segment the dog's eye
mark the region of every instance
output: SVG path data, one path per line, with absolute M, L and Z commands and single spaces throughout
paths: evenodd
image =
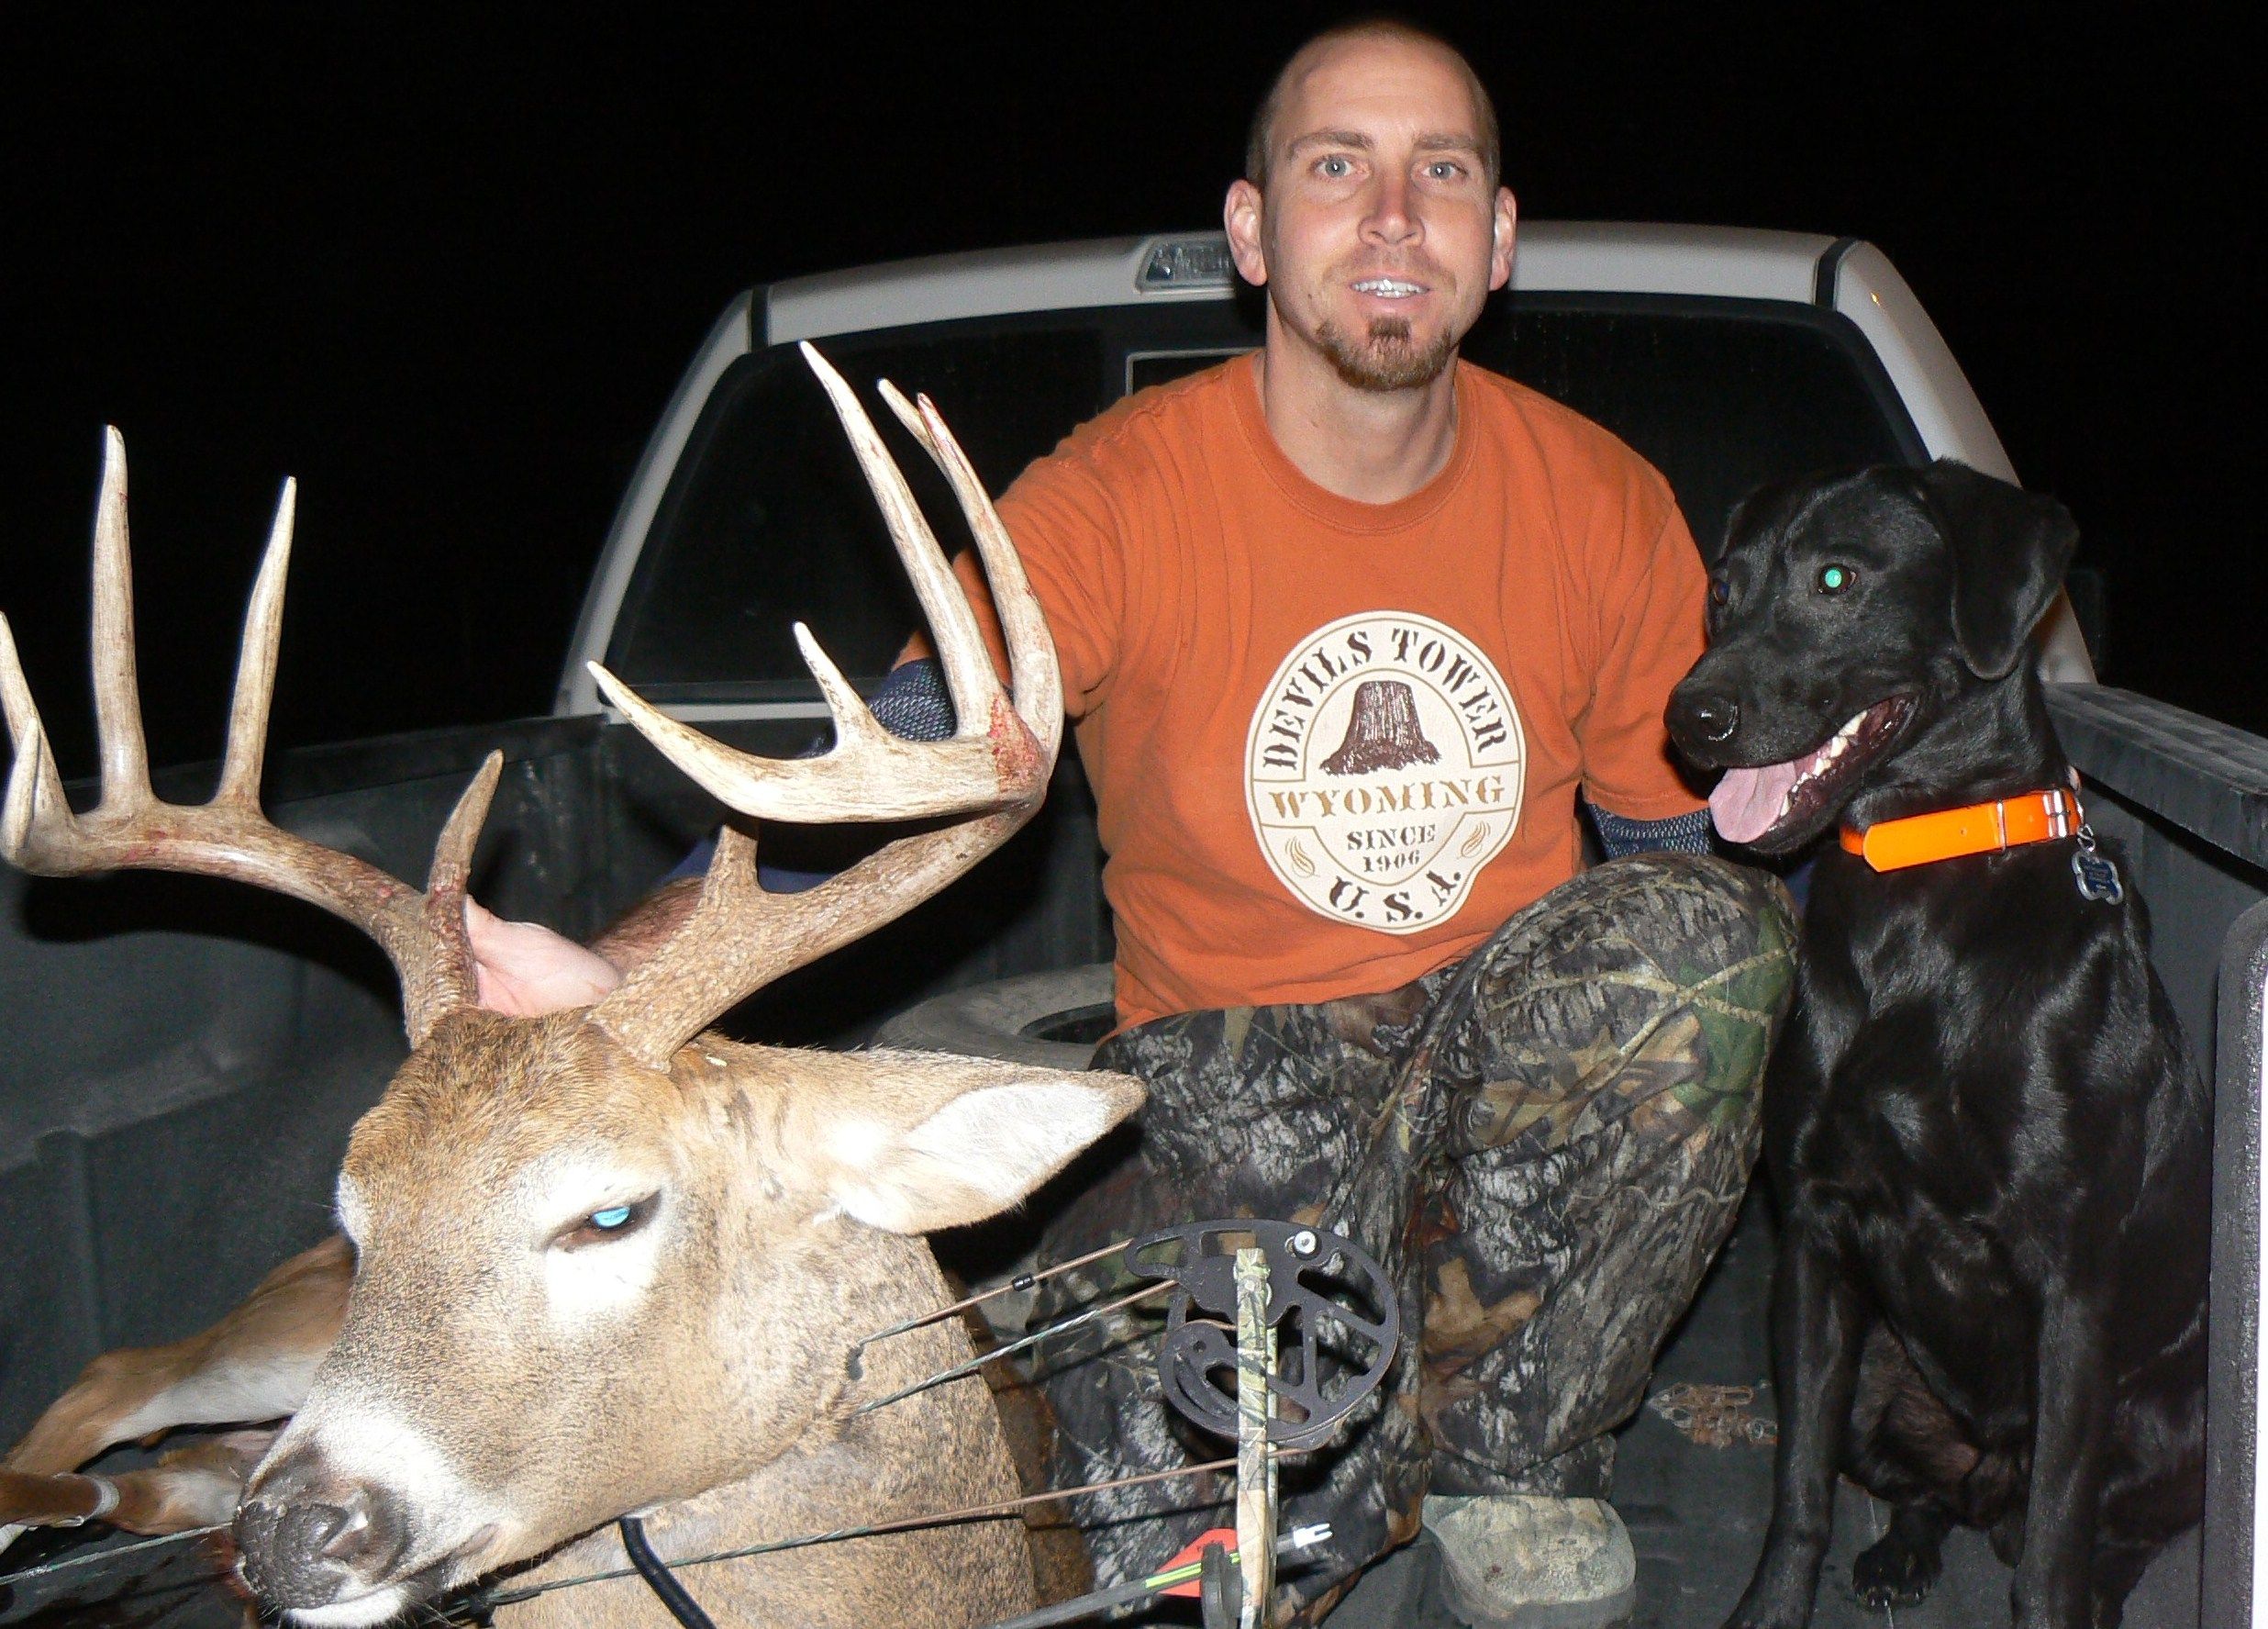
M 1827 595 L 1840 594 L 1851 586 L 1854 579 L 1854 574 L 1845 565 L 1830 563 L 1820 570 L 1818 579 L 1818 592 Z
M 1709 584 L 1708 596 L 1712 604 L 1721 608 L 1729 603 L 1729 592 L 1728 581 L 1722 574 L 1712 575 Z

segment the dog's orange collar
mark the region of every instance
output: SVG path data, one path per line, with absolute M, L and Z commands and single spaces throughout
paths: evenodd
M 1887 872 L 1940 860 L 2006 850 L 2015 846 L 2080 836 L 2085 819 L 2074 788 L 2057 788 L 1876 823 L 1862 832 L 1846 824 L 1840 832 L 1842 849 L 1865 860 L 1875 872 Z

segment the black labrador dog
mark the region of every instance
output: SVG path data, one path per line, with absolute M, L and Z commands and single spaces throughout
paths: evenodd
M 1896 1507 L 1890 1532 L 1855 1562 L 1854 1587 L 1872 1604 L 1917 1601 L 1938 1578 L 1941 1538 L 1956 1522 L 1984 1527 L 2014 1574 L 2018 1624 L 2112 1626 L 2149 1559 L 2200 1514 L 2209 1200 L 2208 1102 L 2149 962 L 2144 908 L 2122 882 L 2116 848 L 2084 831 L 2027 648 L 2077 541 L 2062 507 L 1949 462 L 1782 485 L 1751 496 L 1736 513 L 1710 591 L 1710 649 L 1673 693 L 1667 719 L 1676 744 L 1697 766 L 1725 770 L 1711 802 L 1720 835 L 1772 855 L 1796 851 L 1840 820 L 1810 881 L 1798 1005 L 1765 1078 L 1764 1147 L 1783 1220 L 1772 1332 L 1783 1401 L 1773 1512 L 1761 1562 L 1732 1623 L 1798 1629 L 1809 1620 L 1840 1467 Z

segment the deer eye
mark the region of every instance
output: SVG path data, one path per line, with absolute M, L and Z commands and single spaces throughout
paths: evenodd
M 596 1210 L 562 1232 L 553 1240 L 556 1246 L 567 1249 L 577 1249 L 626 1237 L 639 1231 L 650 1221 L 659 1199 L 658 1192 L 629 1203 L 612 1205 Z

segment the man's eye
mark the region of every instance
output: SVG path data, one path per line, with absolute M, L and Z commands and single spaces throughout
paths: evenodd
M 1440 181 L 1452 181 L 1459 178 L 1464 173 L 1462 166 L 1450 161 L 1436 161 L 1427 166 L 1426 173 L 1431 178 Z
M 1342 178 L 1351 173 L 1352 166 L 1351 161 L 1341 156 L 1328 156 L 1318 161 L 1317 168 L 1319 173 L 1327 178 L 1334 179 Z

